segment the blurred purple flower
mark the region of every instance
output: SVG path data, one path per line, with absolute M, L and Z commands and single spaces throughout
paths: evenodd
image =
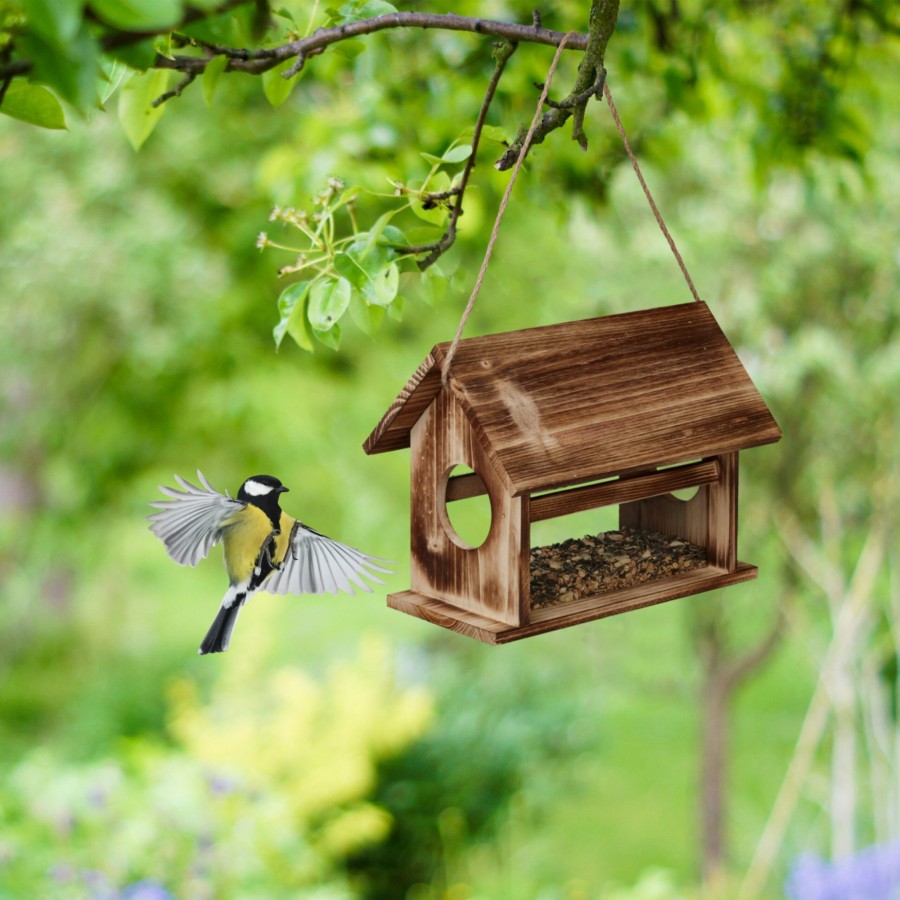
M 870 847 L 847 859 L 829 863 L 813 855 L 805 855 L 797 859 L 792 868 L 785 885 L 785 894 L 792 900 L 900 900 L 900 843 Z
M 72 865 L 65 863 L 60 863 L 53 866 L 50 870 L 50 874 L 54 881 L 61 884 L 71 882 L 76 876 L 76 870 Z
M 161 884 L 152 880 L 146 879 L 127 886 L 120 894 L 119 900 L 175 900 L 174 896 Z
M 226 796 L 235 792 L 238 788 L 238 784 L 236 780 L 220 774 L 215 774 L 208 777 L 208 784 L 211 791 L 214 796 Z

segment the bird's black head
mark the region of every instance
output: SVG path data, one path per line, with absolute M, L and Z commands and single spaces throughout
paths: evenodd
M 265 511 L 276 523 L 280 515 L 279 498 L 281 493 L 288 492 L 288 488 L 283 485 L 279 479 L 268 475 L 256 475 L 245 480 L 238 491 L 237 500 L 254 505 Z

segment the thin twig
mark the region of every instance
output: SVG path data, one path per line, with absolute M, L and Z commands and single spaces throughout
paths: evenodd
M 496 48 L 495 57 L 495 68 L 485 93 L 473 131 L 471 152 L 464 168 L 459 185 L 455 188 L 456 200 L 452 207 L 446 231 L 442 237 L 434 243 L 414 248 L 407 248 L 404 252 L 416 255 L 427 253 L 426 257 L 418 262 L 419 270 L 424 271 L 436 262 L 455 242 L 458 218 L 463 214 L 463 203 L 465 192 L 475 165 L 481 137 L 489 109 L 506 65 L 517 48 L 515 43 L 505 42 Z
M 530 146 L 531 139 L 537 128 L 542 108 L 550 87 L 551 82 L 562 53 L 569 39 L 575 33 L 569 33 L 564 36 L 557 49 L 549 68 L 545 85 L 540 97 L 533 117 L 499 206 L 488 242 L 483 260 L 474 285 L 459 323 L 456 333 L 444 357 L 441 374 L 442 384 L 446 387 L 450 382 L 450 369 L 461 340 L 464 329 L 481 289 L 498 235 L 500 226 L 511 196 L 512 190 Z
M 180 96 L 183 92 L 196 78 L 199 73 L 195 72 L 187 72 L 179 82 L 171 89 L 165 92 L 157 98 L 151 104 L 151 108 L 157 108 L 173 98 Z
M 603 68 L 597 81 L 593 85 L 583 92 L 558 102 L 552 100 L 548 97 L 545 102 L 545 104 L 553 109 L 571 109 L 584 104 L 593 97 L 599 97 L 604 88 L 606 75 L 606 70 Z M 535 84 L 535 87 L 539 90 L 543 88 L 543 84 Z
M 460 187 L 457 186 L 448 190 L 439 192 L 427 192 L 422 195 L 423 199 L 423 208 L 428 209 L 434 208 L 441 202 L 456 196 L 460 193 Z
M 588 92 L 588 100 L 593 94 L 592 89 L 600 79 L 604 68 L 605 51 L 617 24 L 619 5 L 619 0 L 592 0 L 587 41 L 583 46 L 585 53 L 579 65 L 575 84 L 568 98 L 554 106 L 543 115 L 529 142 L 532 147 L 538 144 L 573 117 L 573 139 L 585 150 L 587 146 L 587 140 L 584 132 L 583 123 L 587 99 L 569 106 L 569 102 Z M 502 172 L 514 166 L 524 142 L 527 129 L 522 125 L 514 141 L 495 163 L 495 168 Z

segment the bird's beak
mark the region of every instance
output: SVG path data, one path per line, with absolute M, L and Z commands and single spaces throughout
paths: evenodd
M 280 493 L 287 492 L 289 492 L 289 488 L 286 488 L 288 487 L 282 485 L 276 490 Z

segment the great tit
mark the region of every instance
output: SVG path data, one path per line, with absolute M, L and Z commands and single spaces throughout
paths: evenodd
M 200 488 L 175 475 L 175 480 L 183 490 L 160 486 L 160 490 L 170 499 L 149 504 L 163 511 L 149 515 L 151 531 L 164 542 L 168 555 L 180 565 L 196 566 L 221 539 L 224 549 L 224 561 L 230 584 L 219 610 L 199 649 L 200 655 L 226 651 L 240 610 L 252 594 L 260 589 L 273 594 L 354 593 L 356 588 L 372 592 L 364 577 L 379 584 L 385 583 L 369 571 L 391 572 L 378 564 L 383 561 L 341 544 L 312 529 L 281 510 L 279 496 L 289 490 L 275 477 L 259 474 L 243 481 L 236 498 L 217 492 L 198 469 Z

